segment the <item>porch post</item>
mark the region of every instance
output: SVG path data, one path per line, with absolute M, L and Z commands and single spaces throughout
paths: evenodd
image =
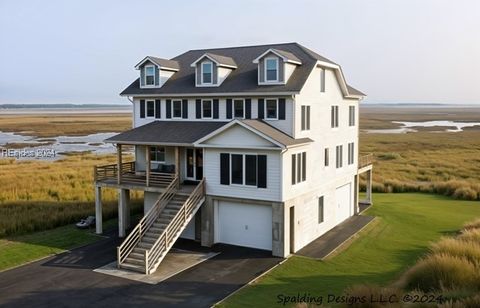
M 179 188 L 180 182 L 180 163 L 179 148 L 177 145 L 175 148 L 175 175 L 178 179 L 177 186 L 177 188 Z
M 117 184 L 121 184 L 122 170 L 121 171 L 122 163 L 122 146 L 121 144 L 117 144 Z
M 131 219 L 130 202 L 131 198 L 130 197 L 130 191 L 131 190 L 127 189 L 125 191 L 125 226 L 127 229 L 130 228 L 131 224 Z
M 151 166 L 151 162 L 150 151 L 149 146 L 145 146 L 146 164 L 146 186 L 149 186 L 150 182 L 150 176 Z
M 126 231 L 126 202 L 125 191 L 127 190 L 122 189 L 118 189 L 118 220 L 119 232 L 118 236 L 122 238 L 123 237 L 125 237 Z
M 102 219 L 102 209 L 101 190 L 101 186 L 95 186 L 95 214 L 96 230 L 96 234 L 102 234 L 103 232 Z
M 372 169 L 370 169 L 369 171 L 368 169 L 367 175 L 366 192 L 366 196 L 369 204 L 372 204 Z

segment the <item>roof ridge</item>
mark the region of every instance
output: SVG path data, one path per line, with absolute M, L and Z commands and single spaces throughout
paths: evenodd
M 292 45 L 299 44 L 296 42 L 289 42 L 287 43 L 278 43 L 264 44 L 252 45 L 234 46 L 224 47 L 210 48 L 204 49 L 206 48 L 192 49 L 191 49 L 186 52 L 195 51 L 203 51 L 214 50 L 231 49 L 246 48 L 259 47 L 263 47 L 279 45 Z

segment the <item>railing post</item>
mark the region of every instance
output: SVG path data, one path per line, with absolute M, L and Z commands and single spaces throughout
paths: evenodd
M 117 268 L 120 268 L 121 261 L 120 258 L 120 254 L 121 256 L 120 251 L 120 247 L 117 247 Z
M 148 262 L 149 264 L 148 259 L 149 259 L 148 256 L 149 251 L 147 249 L 145 252 L 144 258 L 145 268 L 145 272 L 148 276 L 149 272 L 149 266 Z

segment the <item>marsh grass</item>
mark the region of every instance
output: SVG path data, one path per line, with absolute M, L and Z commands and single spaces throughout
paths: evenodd
M 406 134 L 373 134 L 361 133 L 360 138 L 361 153 L 374 153 L 375 157 L 372 188 L 376 192 L 424 192 L 440 194 L 466 200 L 480 200 L 480 183 L 480 132 L 469 131 L 457 133 L 436 133 L 422 132 Z M 361 181 L 361 188 L 364 189 L 365 183 Z
M 112 155 L 76 154 L 55 162 L 37 161 L 0 160 L 0 169 L 2 173 L 0 180 L 0 237 L 50 229 L 75 222 L 89 215 L 94 215 L 94 203 L 93 166 L 115 162 L 116 157 Z M 118 193 L 115 189 L 102 189 L 103 210 L 104 220 L 116 216 Z M 141 192 L 131 191 L 132 212 L 141 211 L 141 202 L 143 196 Z

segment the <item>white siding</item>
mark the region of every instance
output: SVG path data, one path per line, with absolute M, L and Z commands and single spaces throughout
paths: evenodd
M 195 110 L 196 106 L 196 99 L 191 97 L 188 101 L 188 119 L 174 119 L 178 121 L 184 120 L 193 121 L 232 121 L 226 118 L 226 98 L 219 98 L 219 119 L 196 119 L 196 114 Z M 294 107 L 292 98 L 286 98 L 286 120 L 267 120 L 269 124 L 283 131 L 289 135 L 293 135 L 293 119 Z M 161 101 L 161 119 L 149 118 L 140 118 L 140 99 L 136 98 L 135 97 L 133 105 L 133 127 L 138 127 L 149 123 L 156 120 L 172 120 L 166 118 L 166 99 L 162 98 Z M 258 98 L 251 98 L 252 110 L 251 118 L 253 119 L 258 118 Z M 214 99 L 212 98 L 204 97 L 207 99 Z
M 206 189 L 208 195 L 242 198 L 247 199 L 252 199 L 272 201 L 280 201 L 280 189 L 281 183 L 280 178 L 280 170 L 281 166 L 280 161 L 280 151 L 263 151 L 224 149 L 220 149 L 204 148 L 204 174 L 206 178 Z M 267 188 L 259 188 L 250 186 L 230 185 L 224 185 L 220 184 L 220 153 L 231 153 L 267 155 Z
M 159 70 L 159 79 L 160 77 L 159 83 L 160 81 L 159 87 L 163 86 L 165 83 L 175 72 L 171 71 L 161 70 Z
M 296 65 L 294 64 L 289 63 L 285 63 L 285 70 L 284 72 L 285 76 L 285 80 L 287 83 L 289 79 L 296 67 Z
M 232 71 L 233 70 L 228 68 L 222 67 L 218 67 L 218 85 L 221 85 L 223 82 L 228 76 Z

